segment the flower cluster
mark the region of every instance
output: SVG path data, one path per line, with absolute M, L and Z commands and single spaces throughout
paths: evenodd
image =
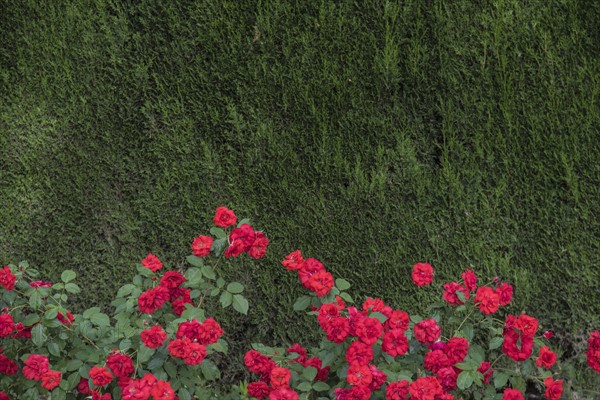
M 282 261 L 282 265 L 288 270 L 294 270 L 298 272 L 299 279 L 305 288 L 313 292 L 320 297 L 327 295 L 330 292 L 334 285 L 334 280 L 332 274 L 326 271 L 324 265 L 318 260 L 314 258 L 310 258 L 304 259 L 299 249 L 287 255 L 284 261 Z
M 291 371 L 287 368 L 278 367 L 274 361 L 270 357 L 266 356 L 255 350 L 249 350 L 244 357 L 244 362 L 248 370 L 260 376 L 260 381 L 248 384 L 248 395 L 257 399 L 269 398 L 271 400 L 298 400 L 298 393 L 291 389 L 289 385 L 292 376 Z

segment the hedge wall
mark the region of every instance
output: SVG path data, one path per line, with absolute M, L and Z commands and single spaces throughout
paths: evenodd
M 224 316 L 226 328 L 242 323 L 253 338 L 268 343 L 306 337 L 307 322 L 290 313 L 292 302 L 301 292 L 295 276 L 281 269 L 278 261 L 295 248 L 324 261 L 329 270 L 352 281 L 357 295 L 380 296 L 395 306 L 416 310 L 433 295 L 409 284 L 409 269 L 417 260 L 432 262 L 440 280 L 451 279 L 471 264 L 485 277 L 500 276 L 514 283 L 518 294 L 512 311 L 532 311 L 557 330 L 574 334 L 600 322 L 600 134 L 600 4 L 586 0 L 477 2 L 428 0 L 348 2 L 156 1 L 73 0 L 61 2 L 25 0 L 4 4 L 0 24 L 0 199 L 0 261 L 7 263 L 27 259 L 55 279 L 63 268 L 77 269 L 89 291 L 81 295 L 79 307 L 108 304 L 116 289 L 132 275 L 131 265 L 151 251 L 173 266 L 181 264 L 193 237 L 208 230 L 215 206 L 226 204 L 265 230 L 272 241 L 269 254 L 258 266 L 230 272 L 251 286 L 254 310 L 246 320 Z M 238 337 L 238 350 L 250 339 Z

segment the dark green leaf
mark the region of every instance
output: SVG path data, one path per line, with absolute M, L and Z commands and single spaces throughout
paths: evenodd
M 229 292 L 226 291 L 222 292 L 219 300 L 223 308 L 226 308 L 230 306 L 232 302 L 233 298 L 233 295 Z
M 224 238 L 227 236 L 225 231 L 221 228 L 217 227 L 213 227 L 210 229 L 210 233 L 218 239 Z
M 227 291 L 234 294 L 242 293 L 244 289 L 244 287 L 241 283 L 237 282 L 230 282 L 227 287 Z
M 186 260 L 192 265 L 196 267 L 202 267 L 204 264 L 203 259 L 195 256 L 194 255 L 190 255 L 186 257 Z
M 462 390 L 464 390 L 470 387 L 473 383 L 473 379 L 469 371 L 463 371 L 458 375 L 457 382 L 457 387 Z
M 489 344 L 489 349 L 492 350 L 499 348 L 503 343 L 503 337 L 496 337 L 492 338 Z
M 220 376 L 220 372 L 218 368 L 216 366 L 211 360 L 206 359 L 200 364 L 201 370 L 206 380 L 212 381 L 218 379 Z
M 299 298 L 298 298 L 296 302 L 294 303 L 293 308 L 296 311 L 300 311 L 304 310 L 310 305 L 311 299 L 309 296 L 303 296 Z
M 249 307 L 248 301 L 241 295 L 237 294 L 233 296 L 233 300 L 232 304 L 234 309 L 239 312 L 245 315 L 247 314 Z
M 216 276 L 213 270 L 213 269 L 208 266 L 203 266 L 201 269 L 203 275 L 207 278 L 212 280 L 216 279 Z
M 351 285 L 347 280 L 340 278 L 339 278 L 335 280 L 335 286 L 341 291 L 349 289 L 351 286 Z

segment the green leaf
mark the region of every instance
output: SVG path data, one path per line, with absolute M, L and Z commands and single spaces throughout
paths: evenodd
M 496 337 L 492 338 L 489 344 L 489 349 L 492 350 L 499 348 L 503 343 L 503 337 Z
M 474 336 L 474 329 L 473 324 L 469 323 L 467 323 L 463 326 L 462 331 L 466 339 L 470 342 L 469 343 L 471 342 Z
M 312 384 L 309 382 L 300 382 L 302 383 L 298 384 L 297 389 L 301 391 L 305 391 L 306 392 L 311 390 L 312 388 Z
M 158 357 L 154 357 L 148 362 L 147 367 L 149 369 L 152 371 L 154 371 L 162 366 L 165 360 L 164 358 Z
M 374 312 L 369 315 L 370 317 L 378 319 L 381 323 L 384 323 L 387 319 L 387 317 L 381 313 L 377 312 Z
M 80 382 L 80 378 L 81 378 L 78 372 L 73 372 L 75 373 L 70 374 L 67 379 L 67 384 L 65 388 L 65 390 L 70 391 L 74 389 L 78 384 Z
M 473 383 L 473 379 L 469 371 L 463 371 L 458 375 L 457 382 L 457 387 L 462 390 L 464 390 L 470 387 Z
M 249 218 L 245 218 L 241 220 L 240 220 L 238 224 L 238 228 L 239 227 L 242 225 L 246 224 L 251 225 L 251 223 L 249 222 L 251 222 Z
M 42 300 L 41 295 L 39 290 L 35 290 L 32 294 L 29 299 L 29 304 L 31 308 L 35 309 L 39 308 L 42 304 Z
M 119 289 L 117 293 L 117 298 L 123 297 L 130 294 L 132 291 L 136 286 L 132 284 L 126 284 Z
M 499 389 L 503 387 L 507 384 L 509 377 L 509 375 L 503 372 L 498 371 L 494 371 L 493 380 L 494 378 L 494 385 L 496 389 Z
M 68 361 L 65 367 L 66 371 L 75 371 L 77 370 L 81 367 L 83 363 L 81 360 L 77 359 L 73 359 L 69 361 Z
M 219 277 L 216 282 L 217 287 L 219 288 L 223 288 L 226 282 L 225 281 L 223 278 Z
M 110 320 L 108 316 L 108 315 L 102 313 L 98 313 L 91 316 L 90 321 L 100 327 L 110 326 Z
M 140 363 L 144 363 L 148 361 L 152 356 L 155 352 L 155 349 L 151 349 L 140 343 L 140 347 L 138 351 L 138 360 Z
M 55 307 L 53 307 L 49 309 L 44 313 L 44 318 L 48 320 L 52 320 L 56 319 L 58 313 L 58 309 Z
M 477 345 L 473 345 L 469 350 L 469 354 L 473 359 L 475 361 L 479 364 L 485 360 L 485 352 L 483 348 L 481 346 Z
M 211 247 L 211 252 L 212 250 L 215 256 L 219 256 L 223 250 L 227 245 L 227 238 L 221 238 L 213 241 L 213 243 Z
M 210 230 L 211 235 L 215 236 L 218 239 L 224 238 L 227 236 L 225 231 L 221 228 L 217 227 L 212 227 Z
M 314 381 L 315 378 L 318 372 L 318 370 L 314 367 L 310 366 L 305 368 L 302 374 L 303 377 L 310 382 Z
M 247 302 L 246 298 L 241 295 L 237 294 L 236 293 L 233 297 L 233 301 L 232 303 L 235 310 L 245 315 L 247 315 L 247 314 L 249 307 L 248 300 Z
M 203 281 L 202 271 L 198 268 L 189 268 L 189 269 L 185 271 L 184 275 L 186 279 L 187 283 L 188 286 L 193 287 L 197 286 L 197 285 Z
M 220 372 L 218 368 L 216 366 L 211 360 L 206 359 L 200 364 L 201 370 L 206 380 L 212 381 L 218 379 L 220 376 Z
M 76 284 L 72 283 L 67 283 L 65 286 L 65 290 L 69 293 L 71 293 L 76 294 L 81 292 L 81 291 L 80 287 Z
M 351 285 L 347 280 L 340 278 L 339 278 L 335 280 L 335 286 L 340 290 L 346 290 L 350 288 L 351 286 Z
M 227 291 L 234 294 L 242 293 L 244 289 L 244 287 L 241 283 L 237 282 L 230 282 L 227 287 Z
M 204 266 L 202 267 L 201 268 L 202 274 L 207 278 L 212 280 L 216 279 L 216 277 L 215 273 L 210 266 Z
M 233 295 L 230 292 L 224 291 L 221 295 L 219 300 L 223 308 L 225 308 L 229 307 L 232 303 L 233 299 Z
M 341 298 L 345 301 L 349 303 L 354 303 L 352 296 L 346 292 L 341 292 L 340 295 Z
M 23 325 L 28 327 L 31 326 L 40 321 L 40 318 L 38 314 L 29 314 L 23 321 Z
M 316 382 L 312 385 L 312 387 L 313 389 L 318 392 L 321 391 L 326 391 L 330 389 L 330 387 L 327 383 L 320 381 Z
M 456 293 L 457 297 L 460 301 L 462 303 L 466 303 L 467 300 L 465 294 L 460 290 L 458 290 L 454 293 Z
M 299 298 L 298 298 L 294 304 L 292 308 L 296 311 L 301 311 L 306 309 L 310 305 L 311 299 L 309 296 L 303 296 Z
M 473 365 L 469 363 L 465 363 L 463 362 L 464 363 L 459 363 L 455 364 L 456 367 L 464 371 L 475 371 L 478 367 Z
M 77 275 L 75 271 L 67 269 L 68 270 L 64 270 L 61 275 L 61 280 L 65 283 L 67 283 L 71 281 L 76 278 Z
M 131 348 L 132 346 L 132 341 L 129 339 L 124 339 L 120 341 L 119 348 L 121 351 L 125 351 Z
M 42 324 L 38 324 L 33 327 L 33 328 L 31 332 L 32 336 L 32 340 L 35 345 L 39 347 L 40 346 L 46 342 L 47 338 L 46 334 L 45 333 L 45 328 Z
M 56 387 L 53 391 L 52 389 L 51 396 L 52 400 L 65 400 L 66 398 L 66 393 L 62 388 L 58 387 Z
M 57 342 L 51 341 L 53 342 L 49 342 L 47 346 L 49 353 L 57 357 L 59 357 L 61 354 L 61 349 Z
M 83 312 L 83 318 L 86 319 L 90 319 L 92 315 L 99 313 L 102 310 L 98 307 L 93 307 L 88 309 Z
M 192 265 L 196 267 L 202 267 L 204 264 L 203 259 L 195 256 L 194 255 L 190 255 L 186 257 L 186 260 Z

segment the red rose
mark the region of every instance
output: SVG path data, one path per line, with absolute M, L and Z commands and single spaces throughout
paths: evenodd
M 176 398 L 175 393 L 171 386 L 169 382 L 158 380 L 151 389 L 150 394 L 154 400 L 173 400 Z
M 326 331 L 330 323 L 330 321 L 340 316 L 340 310 L 336 303 L 326 303 L 322 304 L 318 311 L 317 321 L 323 330 Z
M 535 336 L 539 325 L 537 319 L 526 314 L 522 314 L 515 320 L 515 328 L 521 330 L 524 335 L 531 336 Z
M 331 341 L 337 343 L 341 343 L 346 340 L 350 330 L 350 321 L 346 318 L 342 317 L 338 317 L 331 320 L 327 327 L 326 334 L 327 332 L 326 338 Z
M 291 378 L 291 373 L 289 369 L 280 367 L 276 367 L 271 370 L 270 377 L 270 382 L 272 387 L 275 388 L 284 387 L 288 386 Z
M 586 352 L 586 361 L 589 367 L 600 373 L 600 332 L 597 330 L 590 333 L 590 337 L 588 339 L 588 348 Z
M 0 400 L 10 400 L 9 396 L 4 392 L 2 391 L 0 391 Z
M 498 294 L 494 292 L 492 288 L 485 286 L 478 288 L 476 293 L 475 302 L 478 306 L 481 312 L 487 315 L 495 313 L 499 308 L 499 298 Z
M 285 260 L 282 261 L 282 265 L 288 270 L 298 270 L 302 268 L 304 261 L 304 260 L 300 251 L 301 250 L 297 250 L 293 252 L 286 256 Z
M 555 334 L 551 331 L 547 331 L 543 333 L 544 338 L 548 340 L 550 340 L 554 335 Z
M 162 286 L 158 286 L 148 290 L 140 295 L 138 299 L 138 303 L 139 311 L 143 313 L 151 314 L 162 307 L 165 302 L 169 300 L 169 290 Z
M 263 258 L 266 253 L 266 250 L 269 243 L 269 239 L 261 232 L 256 232 L 256 237 L 252 245 L 248 251 L 248 255 L 252 258 L 257 259 Z
M 9 314 L 4 314 L 0 315 L 0 337 L 6 337 L 10 335 L 15 329 L 15 326 L 14 321 L 11 315 Z
M 491 363 L 483 361 L 480 365 L 477 371 L 484 375 L 484 383 L 487 384 L 489 383 L 489 380 L 493 373 L 493 371 L 491 368 Z
M 39 280 L 37 281 L 31 281 L 29 284 L 29 286 L 35 288 L 50 287 L 52 286 L 52 282 L 47 282 Z
M 154 349 L 162 346 L 167 337 L 166 333 L 160 325 L 152 326 L 152 327 L 141 332 L 140 335 L 142 341 L 146 347 Z
M 183 358 L 184 363 L 188 365 L 200 365 L 206 356 L 206 347 L 196 342 L 192 342 L 187 348 Z
M 513 293 L 513 287 L 506 282 L 503 282 L 500 286 L 495 289 L 495 293 L 498 295 L 499 299 L 499 304 L 500 306 L 504 306 L 508 305 L 512 301 Z
M 322 360 L 317 357 L 313 357 L 309 359 L 304 363 L 304 367 L 306 367 L 311 366 L 317 369 L 317 374 L 314 379 L 314 381 L 325 381 L 327 380 L 330 368 L 329 366 L 322 368 Z
M 342 388 L 338 388 L 334 389 L 334 393 L 336 400 L 369 400 L 371 397 L 371 392 L 367 386 L 356 386 L 346 389 Z
M 65 316 L 59 312 L 58 314 L 57 312 L 57 318 L 61 324 L 66 325 L 70 325 L 73 323 L 74 319 L 74 318 L 73 314 L 69 311 L 67 311 L 67 315 Z
M 93 391 L 92 394 L 92 400 L 111 400 L 112 398 L 111 394 L 109 393 L 101 394 L 97 391 Z
M 192 321 L 182 322 L 179 326 L 176 334 L 176 338 L 179 339 L 186 337 L 193 341 L 199 337 L 202 324 L 197 321 L 197 319 L 193 319 Z
M 160 281 L 160 285 L 169 289 L 173 289 L 178 287 L 185 282 L 186 282 L 186 278 L 180 273 L 176 271 L 167 271 L 163 276 Z
M 146 258 L 145 257 L 142 261 L 142 265 L 147 268 L 154 272 L 160 270 L 163 266 L 162 262 L 154 255 L 151 253 L 149 253 Z
M 307 283 L 307 288 L 315 293 L 319 297 L 327 295 L 331 290 L 335 284 L 332 274 L 323 270 L 317 272 L 311 276 Z
M 389 330 L 394 329 L 399 329 L 403 331 L 407 330 L 409 326 L 410 320 L 408 313 L 404 312 L 405 311 L 394 310 L 384 324 L 384 327 Z
M 388 384 L 386 388 L 386 395 L 385 400 L 406 400 L 408 396 L 408 391 L 409 383 L 406 379 L 401 381 L 393 382 Z
M 443 297 L 445 301 L 446 301 L 450 304 L 455 305 L 460 305 L 465 304 L 458 297 L 457 292 L 459 291 L 463 293 L 466 299 L 470 299 L 470 294 L 468 289 L 461 285 L 455 282 L 451 282 L 443 285 L 444 289 Z
M 0 271 L 0 285 L 2 285 L 3 286 L 5 290 L 14 290 L 15 287 L 16 277 L 12 272 L 9 266 L 4 266 Z
M 387 379 L 387 375 L 382 371 L 378 370 L 376 366 L 372 364 L 368 366 L 370 370 L 372 376 L 372 380 L 370 384 L 369 385 L 369 390 L 374 391 L 375 391 L 379 390 L 381 386 L 385 383 Z
M 473 271 L 469 269 L 468 269 L 461 275 L 463 280 L 464 284 L 469 291 L 475 291 L 477 287 L 477 277 Z
M 82 394 L 83 394 L 87 395 L 92 393 L 91 388 L 90 390 L 88 379 L 86 379 L 82 377 L 79 382 L 77 386 L 77 390 Z
M 61 375 L 61 373 L 62 372 L 49 370 L 50 371 L 48 371 L 42 375 L 42 380 L 41 378 L 42 383 L 41 386 L 46 389 L 51 390 L 55 388 L 60 385 L 62 373 Z
M 436 341 L 440 336 L 441 332 L 441 328 L 437 324 L 437 322 L 433 319 L 428 319 L 420 322 L 415 325 L 413 329 L 415 338 L 420 342 L 424 344 L 430 344 Z
M 356 364 L 352 364 L 349 368 L 347 372 L 347 380 L 350 385 L 355 386 L 368 386 L 372 381 L 373 377 L 370 369 L 368 366 Z
M 23 368 L 23 375 L 28 379 L 33 380 L 40 381 L 45 373 L 49 371 L 49 363 L 48 358 L 42 355 L 35 354 L 31 354 L 24 362 L 25 366 Z
M 95 366 L 90 369 L 89 374 L 90 378 L 95 386 L 104 386 L 109 384 L 113 379 L 112 375 L 107 369 L 102 367 Z
M 307 350 L 297 343 L 294 343 L 291 347 L 286 350 L 288 354 L 291 354 L 295 353 L 299 355 L 298 357 L 293 360 L 290 361 L 303 364 L 306 360 L 307 352 Z
M 380 321 L 376 318 L 366 317 L 359 321 L 356 326 L 355 330 L 357 335 L 360 340 L 366 344 L 374 344 L 381 336 L 383 332 L 383 327 Z
M 428 376 L 419 378 L 413 382 L 409 386 L 409 392 L 411 395 L 411 400 L 433 400 L 436 396 L 440 396 L 444 393 L 441 385 L 435 377 Z
M 310 279 L 312 275 L 316 274 L 317 272 L 324 271 L 325 269 L 324 265 L 319 261 L 313 258 L 308 258 L 302 263 L 302 267 L 298 271 L 298 275 L 304 287 L 310 290 L 312 289 L 308 284 Z
M 218 322 L 217 322 L 212 318 L 207 318 L 201 325 L 196 338 L 200 344 L 204 345 L 208 345 L 212 344 L 217 343 L 219 338 L 224 332 Z
M 131 375 L 135 370 L 133 363 L 131 358 L 125 354 L 114 352 L 107 357 L 106 365 L 113 373 L 117 378 L 127 377 Z
M 264 382 L 250 382 L 247 388 L 249 396 L 258 399 L 264 399 L 268 397 L 272 389 Z
M 270 392 L 269 397 L 270 400 L 298 400 L 298 393 L 288 387 L 280 387 Z
M 554 363 L 555 363 L 557 358 L 556 354 L 552 351 L 550 350 L 548 346 L 543 346 L 540 350 L 540 354 L 537 360 L 536 359 L 536 364 L 538 367 L 542 367 L 542 366 L 547 369 L 550 369 Z
M 5 354 L 0 354 L 0 374 L 7 375 L 13 375 L 17 373 L 18 371 L 18 367 L 16 363 L 12 360 L 8 358 Z
M 468 340 L 464 338 L 458 337 L 452 337 L 447 343 L 443 350 L 452 364 L 463 362 L 469 351 L 469 347 Z
M 548 377 L 544 380 L 545 388 L 546 386 L 545 395 L 546 399 L 551 400 L 559 400 L 562 395 L 563 391 L 563 380 L 558 380 L 554 381 L 552 377 Z
M 167 349 L 172 357 L 177 358 L 183 359 L 186 355 L 187 349 L 191 344 L 192 342 L 189 338 L 185 337 L 181 339 L 177 339 L 173 340 L 168 344 Z
M 244 362 L 247 368 L 252 372 L 256 374 L 265 375 L 270 375 L 270 371 L 276 366 L 274 361 L 268 357 L 254 350 L 249 350 L 244 357 Z
M 374 356 L 373 349 L 373 345 L 368 345 L 360 341 L 355 341 L 347 348 L 345 358 L 349 365 L 355 364 L 362 365 L 368 365 L 372 361 Z M 384 338 L 384 344 L 385 342 L 385 336 Z
M 503 394 L 502 400 L 524 400 L 523 394 L 517 389 L 506 388 Z
M 242 224 L 240 227 L 233 229 L 229 237 L 230 244 L 234 244 L 235 242 L 239 242 L 243 244 L 243 252 L 249 251 L 255 241 L 256 237 L 256 233 L 253 228 L 253 227 L 248 224 Z
M 400 355 L 406 354 L 409 348 L 408 341 L 407 337 L 405 335 L 403 330 L 399 329 L 392 329 L 385 333 L 383 339 L 382 346 L 382 350 L 386 353 L 394 357 Z
M 436 373 L 442 368 L 448 367 L 452 365 L 452 362 L 449 360 L 447 355 L 441 350 L 434 350 L 425 354 L 424 361 L 424 369 L 431 372 Z
M 458 375 L 454 368 L 450 367 L 445 367 L 439 369 L 436 373 L 437 378 L 441 384 L 444 391 L 454 391 L 457 387 L 457 383 L 456 383 Z
M 216 209 L 216 213 L 213 220 L 214 224 L 219 227 L 226 228 L 230 226 L 235 225 L 237 221 L 237 217 L 235 215 L 233 211 L 223 206 L 221 206 Z
M 201 236 L 203 235 L 197 237 L 193 239 L 192 248 L 193 254 L 197 257 L 204 257 L 210 254 L 211 249 L 213 242 L 212 237 L 208 236 Z
M 420 286 L 424 286 L 432 283 L 433 279 L 434 272 L 433 268 L 430 264 L 424 263 L 418 263 L 413 266 L 412 279 L 415 285 Z

